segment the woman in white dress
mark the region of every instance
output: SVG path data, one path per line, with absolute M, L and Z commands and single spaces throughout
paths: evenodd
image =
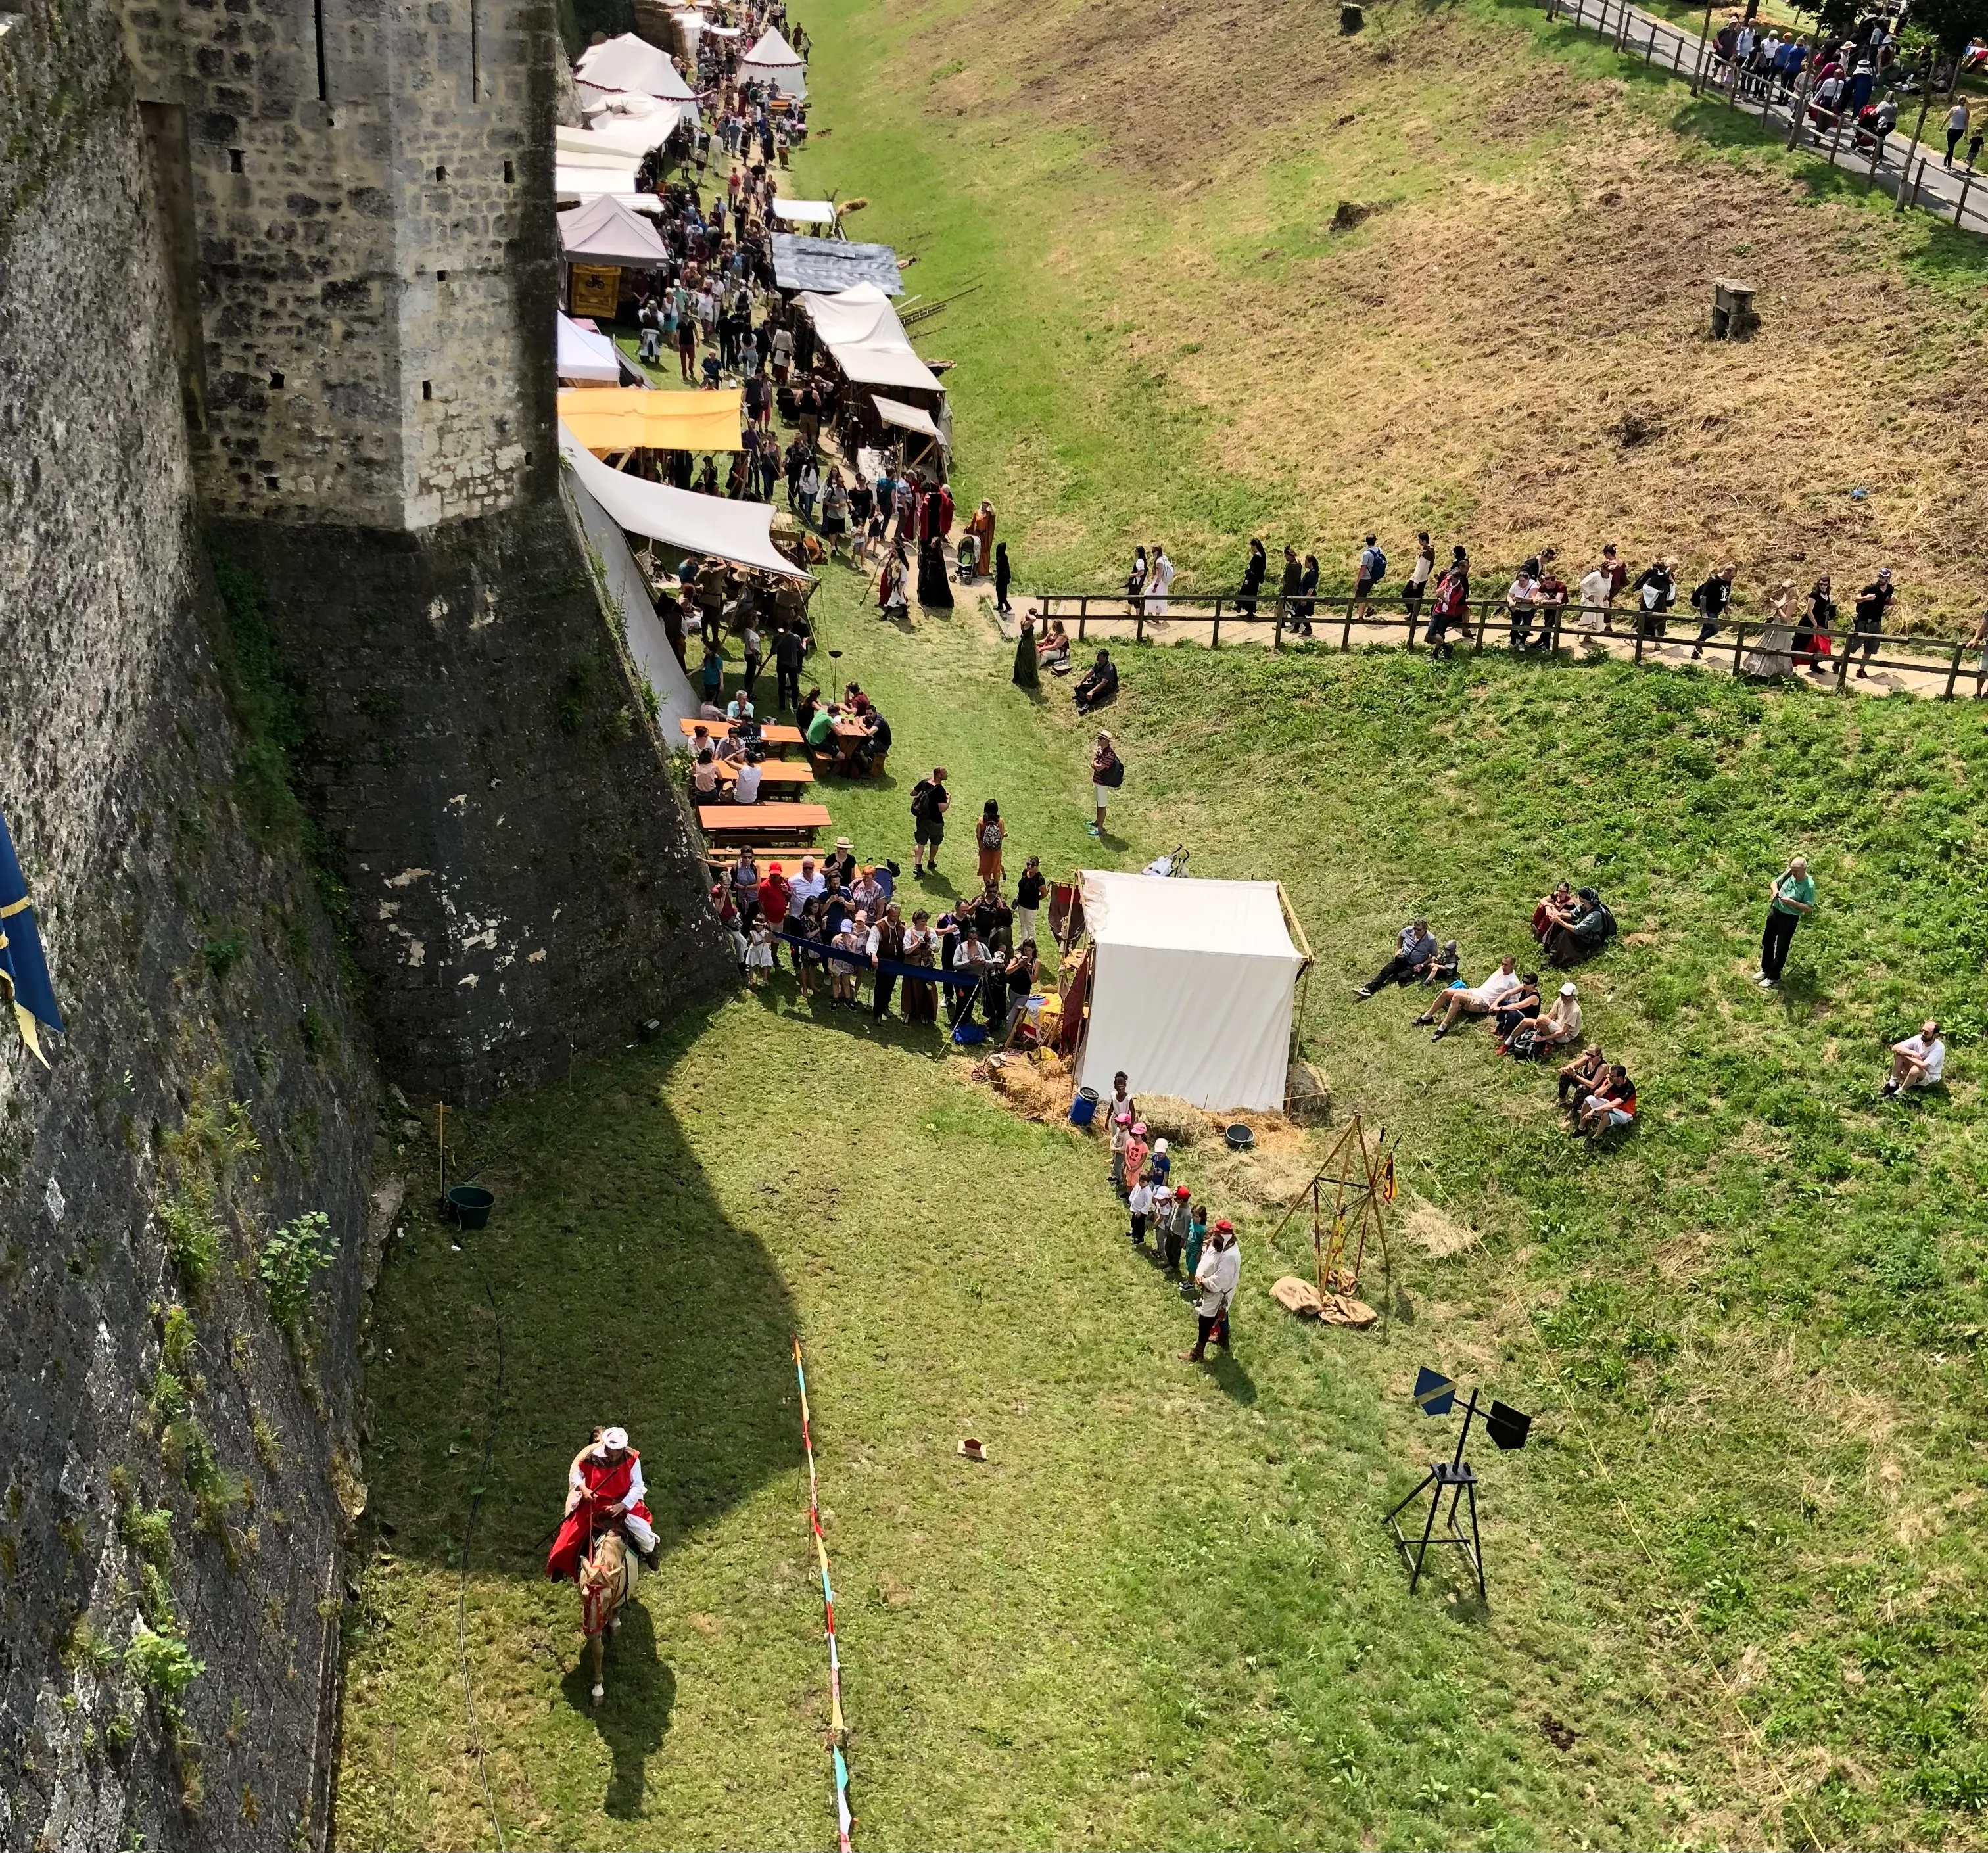
M 1175 568 L 1161 546 L 1156 543 L 1152 551 L 1146 583 L 1145 614 L 1150 617 L 1164 617 L 1168 609 L 1169 589 L 1175 577 Z
M 1792 582 L 1785 579 L 1776 583 L 1767 603 L 1770 620 L 1753 647 L 1743 657 L 1741 670 L 1746 677 L 1764 680 L 1780 678 L 1794 673 L 1791 648 L 1800 607 Z

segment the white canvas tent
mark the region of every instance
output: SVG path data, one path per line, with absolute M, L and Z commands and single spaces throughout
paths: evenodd
M 800 58 L 777 29 L 769 29 L 746 52 L 740 66 L 740 76 L 746 80 L 764 82 L 787 96 L 800 99 L 806 96 L 805 68 Z
M 917 407 L 908 406 L 880 395 L 871 395 L 879 417 L 885 424 L 909 431 L 944 445 L 944 435 L 928 414 Z
M 797 298 L 838 367 L 850 380 L 865 386 L 916 389 L 937 394 L 942 391 L 939 380 L 923 363 L 911 345 L 888 296 L 874 284 L 860 283 L 834 294 L 801 293 Z
M 669 262 L 669 252 L 652 224 L 616 198 L 602 196 L 584 206 L 556 215 L 563 254 L 567 262 L 650 269 L 661 268 Z
M 562 422 L 558 435 L 561 454 L 580 485 L 621 528 L 683 550 L 806 583 L 810 576 L 780 554 L 770 539 L 771 507 L 766 504 L 706 495 L 646 481 L 613 469 L 589 453 Z
M 577 79 L 600 90 L 638 92 L 651 96 L 681 101 L 691 101 L 695 94 L 665 52 L 631 32 L 586 49 L 575 63 L 575 74 Z
M 613 341 L 607 336 L 581 329 L 563 313 L 557 313 L 556 372 L 560 379 L 618 385 L 621 374 Z
M 775 216 L 786 221 L 803 224 L 833 225 L 837 210 L 831 201 L 807 201 L 784 198 L 775 198 L 771 206 Z
M 1213 1111 L 1281 1109 L 1284 1103 L 1297 982 L 1309 962 L 1291 938 L 1279 884 L 1084 871 L 1080 874 L 1083 909 L 1095 960 L 1078 1082 L 1108 1098 L 1114 1073 L 1124 1070 L 1138 1094 L 1172 1095 Z

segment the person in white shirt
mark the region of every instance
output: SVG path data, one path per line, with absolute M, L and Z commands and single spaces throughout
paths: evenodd
M 797 915 L 804 911 L 809 901 L 823 896 L 826 890 L 826 878 L 816 870 L 814 857 L 810 855 L 803 857 L 800 871 L 789 883 L 789 912 Z
M 1150 617 L 1164 617 L 1168 609 L 1169 590 L 1175 575 L 1175 569 L 1161 545 L 1156 543 L 1151 554 L 1146 581 L 1145 614 Z
M 756 759 L 749 759 L 739 766 L 735 775 L 732 793 L 733 802 L 744 806 L 758 803 L 762 775 L 760 765 Z
M 1239 1253 L 1232 1223 L 1225 1219 L 1215 1223 L 1194 1274 L 1199 1328 L 1195 1345 L 1181 1354 L 1182 1361 L 1201 1363 L 1211 1337 L 1226 1351 L 1230 1346 L 1228 1316 L 1239 1276 Z
M 1892 1046 L 1892 1070 L 1882 1090 L 1889 1097 L 1904 1089 L 1922 1088 L 1937 1085 L 1942 1080 L 1945 1051 L 1938 1022 L 1929 1019 L 1923 1023 L 1919 1034 Z
M 1143 1248 L 1147 1225 L 1154 1208 L 1154 1193 L 1149 1183 L 1142 1178 L 1134 1181 L 1128 1194 L 1128 1207 L 1130 1216 L 1130 1238 L 1134 1245 Z
M 1505 955 L 1497 969 L 1479 986 L 1472 989 L 1459 986 L 1446 990 L 1434 1007 L 1414 1019 L 1418 1025 L 1437 1024 L 1432 1040 L 1440 1040 L 1449 1033 L 1459 1015 L 1483 1016 L 1490 1014 L 1501 999 L 1518 988 L 1520 982 L 1513 955 Z

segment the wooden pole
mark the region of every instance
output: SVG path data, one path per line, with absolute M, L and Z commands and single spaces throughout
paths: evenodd
M 1707 0 L 1702 30 L 1701 40 L 1691 90 L 1694 96 L 1699 94 L 1702 86 L 1709 35 L 1709 23 L 1713 8 L 1713 0 Z
M 438 1205 L 446 1205 L 445 1125 L 445 1104 L 438 1101 Z
M 1930 107 L 1931 96 L 1931 61 L 1929 53 L 1922 61 L 1921 73 L 1922 94 L 1922 110 L 1912 137 L 1913 147 L 1919 146 Z M 1902 173 L 1894 214 L 1902 214 L 1908 202 Z M 1905 164 L 1909 167 L 1911 154 L 1908 151 Z M 1922 181 L 1924 165 L 1922 159 L 1920 177 Z

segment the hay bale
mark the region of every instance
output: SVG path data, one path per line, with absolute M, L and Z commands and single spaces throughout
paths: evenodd
M 1407 1235 L 1434 1258 L 1449 1258 L 1476 1246 L 1481 1239 L 1478 1232 L 1450 1216 L 1435 1205 L 1418 1196 L 1415 1208 L 1405 1226 Z

